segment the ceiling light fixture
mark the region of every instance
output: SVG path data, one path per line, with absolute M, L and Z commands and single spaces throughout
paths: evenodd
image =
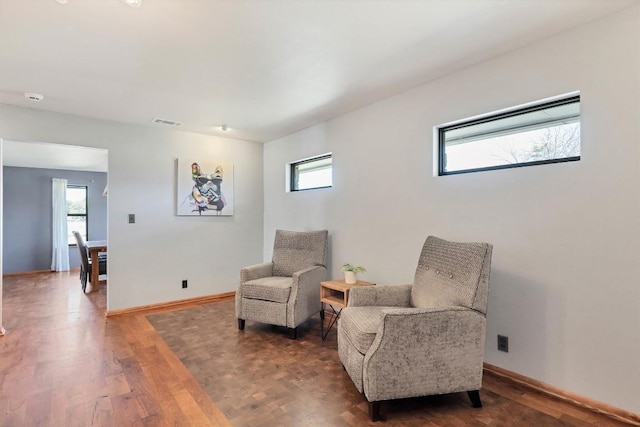
M 128 5 L 136 8 L 141 6 L 142 2 L 142 0 L 120 0 L 124 3 Z
M 221 131 L 226 132 L 229 130 L 228 126 L 225 124 L 224 124 L 219 127 Z
M 67 4 L 69 0 L 56 0 L 57 3 L 62 4 Z

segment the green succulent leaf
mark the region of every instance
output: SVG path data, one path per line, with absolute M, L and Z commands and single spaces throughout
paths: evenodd
M 355 266 L 351 264 L 347 263 L 346 263 L 342 265 L 342 271 L 350 271 L 355 273 L 364 272 L 367 270 L 364 267 L 360 266 Z

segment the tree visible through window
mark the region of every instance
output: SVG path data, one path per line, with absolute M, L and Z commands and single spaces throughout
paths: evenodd
M 439 175 L 443 175 L 524 166 L 580 160 L 580 96 L 571 97 L 528 107 L 475 120 L 444 126 L 439 129 Z
M 83 237 L 85 241 L 88 240 L 88 230 L 87 187 L 85 186 L 74 186 L 68 185 L 66 193 L 67 211 L 67 218 L 68 240 L 69 245 L 75 245 L 76 241 L 72 231 L 78 231 Z

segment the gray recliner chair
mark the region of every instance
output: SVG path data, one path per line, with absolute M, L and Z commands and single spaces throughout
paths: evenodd
M 240 285 L 235 297 L 238 328 L 243 331 L 246 320 L 288 327 L 290 338 L 296 339 L 298 326 L 317 312 L 323 320 L 324 314 L 320 300 L 320 282 L 326 280 L 327 274 L 326 262 L 328 243 L 328 230 L 301 232 L 276 230 L 272 261 L 242 268 Z
M 369 402 L 369 414 L 373 421 L 380 419 L 380 401 L 396 399 L 467 391 L 474 407 L 482 407 L 479 392 L 482 384 L 483 364 L 485 342 L 487 301 L 492 251 L 492 245 L 487 243 L 456 243 L 429 236 L 423 246 L 413 284 L 361 287 L 351 289 L 348 306 L 342 312 L 338 328 L 338 347 L 339 357 L 345 369 L 357 388 Z

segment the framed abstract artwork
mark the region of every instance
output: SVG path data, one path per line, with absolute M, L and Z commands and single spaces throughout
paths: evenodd
M 185 158 L 177 160 L 177 215 L 198 216 L 232 216 L 234 212 L 234 163 L 213 161 L 207 159 Z

